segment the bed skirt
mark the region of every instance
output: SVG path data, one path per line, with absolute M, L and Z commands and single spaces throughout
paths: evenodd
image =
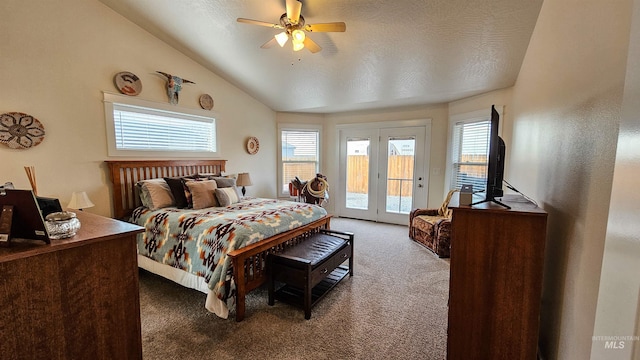
M 209 288 L 204 278 L 164 264 L 159 263 L 139 254 L 138 257 L 138 267 L 168 279 L 176 283 L 185 287 L 197 290 L 207 295 L 205 304 L 205 308 L 219 317 L 226 319 L 228 318 L 229 310 L 225 303 L 221 300 L 217 298 L 215 294 Z

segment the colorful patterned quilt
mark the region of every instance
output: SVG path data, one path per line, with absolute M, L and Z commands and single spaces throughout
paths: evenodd
M 319 219 L 326 215 L 326 210 L 319 206 L 303 203 L 270 199 L 250 198 L 226 207 L 215 207 L 198 210 L 169 208 L 152 211 L 143 207 L 137 208 L 133 213 L 130 221 L 146 228 L 145 232 L 138 235 L 138 253 L 157 262 L 174 267 L 204 278 L 216 297 L 226 304 L 229 309 L 235 305 L 235 285 L 233 281 L 231 259 L 226 255 L 230 252 L 272 236 L 301 226 Z

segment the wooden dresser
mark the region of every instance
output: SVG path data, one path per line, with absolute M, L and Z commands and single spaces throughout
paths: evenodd
M 135 236 L 144 229 L 135 225 L 84 212 L 78 210 L 77 215 L 82 227 L 73 238 L 52 240 L 50 246 L 41 241 L 12 241 L 11 247 L 0 247 L 0 358 L 8 359 L 142 359 L 138 273 Z
M 471 207 L 457 206 L 457 199 L 452 200 L 451 206 L 453 210 L 451 243 L 448 341 L 447 348 L 448 359 L 486 359 L 495 360 L 536 359 L 542 283 L 547 214 L 532 203 L 524 202 L 522 197 L 504 197 L 502 202 L 512 206 L 510 210 L 494 204 L 487 203 Z

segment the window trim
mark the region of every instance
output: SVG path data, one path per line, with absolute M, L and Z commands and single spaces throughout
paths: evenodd
M 162 103 L 146 100 L 105 92 L 103 92 L 103 97 L 107 138 L 107 153 L 109 157 L 167 158 L 220 158 L 221 154 L 218 133 L 219 118 L 215 112 L 190 108 L 180 107 L 166 103 Z M 114 110 L 113 104 L 119 104 L 146 108 L 152 111 L 156 111 L 173 113 L 179 115 L 183 114 L 189 116 L 203 117 L 213 119 L 216 127 L 216 151 L 214 152 L 169 150 L 171 151 L 147 150 L 133 150 L 117 149 L 113 114 Z
M 453 160 L 454 130 L 456 124 L 461 123 L 471 123 L 483 121 L 490 121 L 491 117 L 491 107 L 487 109 L 479 110 L 466 113 L 453 115 L 449 117 L 449 122 L 447 144 L 446 169 L 444 183 L 445 186 L 443 194 L 445 197 L 452 185 L 453 171 Z M 500 117 L 498 133 L 502 138 L 502 129 L 504 125 L 504 106 L 500 105 L 496 105 L 495 108 Z
M 284 185 L 282 178 L 283 165 L 282 152 L 282 131 L 317 131 L 318 135 L 318 147 L 317 172 L 322 173 L 322 126 L 313 124 L 299 124 L 284 123 L 278 124 L 277 131 L 277 185 L 276 183 L 278 197 L 290 197 L 289 190 L 283 191 Z

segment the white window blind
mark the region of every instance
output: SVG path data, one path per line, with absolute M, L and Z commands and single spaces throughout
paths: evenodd
M 217 152 L 216 135 L 216 123 L 214 118 L 166 111 L 136 106 L 113 103 L 113 124 L 115 132 L 115 149 L 120 150 L 142 151 L 207 152 L 213 153 Z
M 281 130 L 281 145 L 282 193 L 288 193 L 288 185 L 291 179 L 297 177 L 304 181 L 312 179 L 319 170 L 319 137 L 319 130 Z
M 453 130 L 452 165 L 451 188 L 460 189 L 462 185 L 473 185 L 474 192 L 484 190 L 486 186 L 489 146 L 490 126 L 490 120 L 481 120 L 483 121 L 465 122 L 459 122 L 454 125 Z

